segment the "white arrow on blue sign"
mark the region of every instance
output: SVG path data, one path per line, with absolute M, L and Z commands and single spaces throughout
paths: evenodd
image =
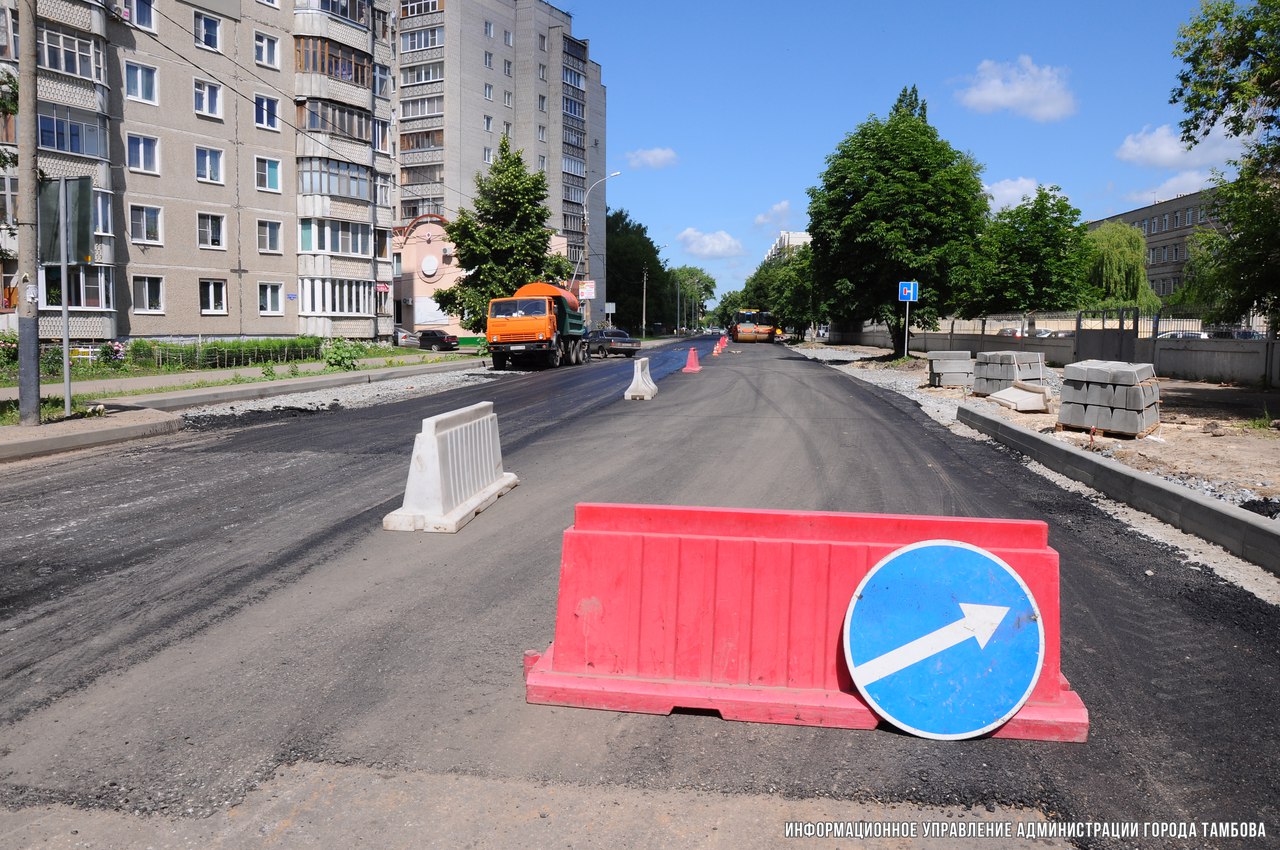
M 1044 652 L 1044 632 L 1038 607 L 1027 585 L 1007 563 L 984 549 L 959 541 L 933 540 L 911 544 L 889 554 L 868 572 L 850 602 L 845 621 L 844 651 L 851 676 L 860 693 L 880 716 L 904 731 L 927 738 L 950 740 L 976 737 L 994 730 L 1009 720 L 1028 699 L 1040 674 Z
M 914 302 L 918 301 L 918 281 L 905 281 L 900 283 L 900 290 L 899 301 Z

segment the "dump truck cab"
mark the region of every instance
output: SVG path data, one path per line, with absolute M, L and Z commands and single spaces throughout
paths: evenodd
M 585 329 L 577 297 L 570 292 L 548 283 L 535 282 L 522 286 L 510 297 L 490 300 L 486 334 L 495 369 L 505 369 L 511 362 L 542 363 L 553 368 L 565 363 L 572 365 L 582 362 L 585 358 L 582 342 Z

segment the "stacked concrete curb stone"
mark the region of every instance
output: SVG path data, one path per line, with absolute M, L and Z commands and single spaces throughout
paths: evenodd
M 974 373 L 975 361 L 968 351 L 931 351 L 926 354 L 929 361 L 929 387 L 972 387 L 974 383 Z
M 1040 384 L 1045 382 L 1045 370 L 1043 352 L 994 351 L 978 353 L 974 367 L 973 391 L 975 395 L 984 396 L 1012 387 L 1015 381 Z
M 1080 429 L 1096 429 L 1114 434 L 1137 435 L 1147 433 L 1159 424 L 1159 387 L 1152 364 L 1109 361 L 1087 360 L 1065 366 L 1059 418 L 1059 425 Z

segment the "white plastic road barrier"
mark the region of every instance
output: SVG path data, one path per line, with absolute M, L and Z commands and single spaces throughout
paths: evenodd
M 632 383 L 624 393 L 624 399 L 631 400 L 649 400 L 656 396 L 658 389 L 650 374 L 648 358 L 636 358 L 634 362 L 634 375 Z
M 504 472 L 497 421 L 492 402 L 482 402 L 468 407 L 424 419 L 422 430 L 416 438 L 402 507 L 384 517 L 383 526 L 385 530 L 406 531 L 455 532 L 517 484 L 517 475 Z

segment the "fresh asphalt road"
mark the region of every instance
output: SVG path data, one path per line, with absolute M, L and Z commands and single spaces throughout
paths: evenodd
M 401 803 L 421 777 L 448 777 L 463 823 L 484 788 L 538 788 L 544 804 L 485 812 L 490 827 L 530 846 L 572 799 L 607 789 L 643 797 L 724 792 L 775 801 L 756 847 L 777 844 L 784 820 L 814 800 L 883 805 L 879 819 L 903 804 L 1028 807 L 1067 821 L 1264 822 L 1270 836 L 1280 830 L 1278 612 L 1130 531 L 1079 496 L 1056 489 L 998 447 L 953 435 L 900 396 L 867 386 L 779 346 L 743 345 L 714 360 L 701 342 L 702 372 L 684 374 L 685 348 L 651 352 L 660 392 L 652 401 L 622 401 L 633 364 L 622 360 L 505 377 L 491 384 L 371 408 L 262 415 L 249 424 L 211 421 L 179 435 L 7 467 L 0 487 L 0 801 L 12 810 L 0 820 L 0 844 L 23 821 L 27 839 L 75 811 L 156 813 L 221 825 L 254 790 L 287 779 L 320 781 L 312 797 L 341 810 L 353 777 L 400 786 L 379 796 L 375 832 L 412 820 Z M 552 637 L 561 535 L 584 500 L 1044 519 L 1062 562 L 1063 671 L 1091 712 L 1091 735 L 1086 745 L 986 739 L 948 744 L 898 734 L 736 723 L 698 715 L 648 716 L 526 705 L 521 674 L 522 651 L 545 648 Z M 496 403 L 506 466 L 522 483 L 455 536 L 383 532 L 380 518 L 400 505 L 413 437 L 423 417 L 481 400 Z M 637 824 L 676 843 L 711 844 L 692 822 Z M 1160 840 L 1084 846 L 1217 847 L 1219 842 Z M 66 806 L 33 825 L 21 817 L 41 803 Z

